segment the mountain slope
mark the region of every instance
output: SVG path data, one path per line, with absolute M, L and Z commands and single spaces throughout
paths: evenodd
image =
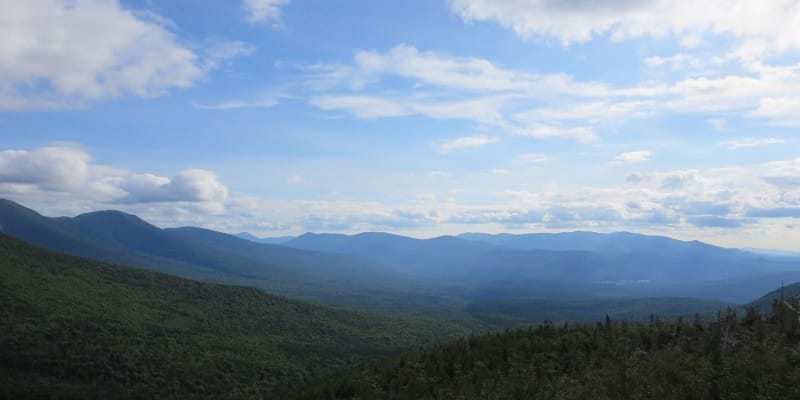
M 297 398 L 304 399 L 585 399 L 609 400 L 614 399 L 800 399 L 800 357 L 800 327 L 778 324 L 778 320 L 750 312 L 739 318 L 732 312 L 725 311 L 708 323 L 699 320 L 679 321 L 668 323 L 656 320 L 649 324 L 632 324 L 608 319 L 605 323 L 571 326 L 550 324 L 463 339 L 383 360 L 324 379 L 304 390 Z
M 158 273 L 114 266 L 43 250 L 0 234 L 0 398 L 224 398 L 277 397 L 317 375 L 372 357 L 389 354 L 464 333 L 452 325 L 424 320 L 383 318 L 376 315 L 336 310 L 285 299 L 250 288 L 223 286 L 181 279 Z
M 113 263 L 136 266 L 194 279 L 259 287 L 284 295 L 348 306 L 390 305 L 397 298 L 408 296 L 408 291 L 420 286 L 417 282 L 373 261 L 350 255 L 314 253 L 279 246 L 256 243 L 230 235 L 194 228 L 160 229 L 135 216 L 117 211 L 92 212 L 72 218 L 48 218 L 10 201 L 0 199 L 0 225 L 4 233 L 52 250 Z M 370 293 L 377 300 L 371 304 L 352 294 L 361 292 Z
M 614 299 L 568 300 L 552 299 L 504 299 L 473 302 L 465 308 L 469 314 L 490 326 L 518 327 L 530 325 L 532 321 L 550 321 L 556 323 L 589 323 L 599 321 L 606 315 L 616 320 L 644 321 L 653 316 L 665 320 L 673 320 L 678 317 L 691 318 L 696 314 L 707 316 L 714 315 L 720 310 L 735 305 L 714 300 L 685 298 L 616 298 Z
M 774 290 L 751 302 L 748 306 L 756 307 L 764 311 L 769 311 L 771 308 L 774 301 L 779 300 L 782 296 L 785 298 L 796 297 L 800 297 L 800 281 Z

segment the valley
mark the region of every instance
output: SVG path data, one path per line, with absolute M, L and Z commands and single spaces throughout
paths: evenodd
M 354 389 L 352 397 L 325 392 L 350 393 L 341 386 L 363 388 L 362 376 L 335 374 L 405 352 L 409 357 L 430 357 L 424 353 L 407 353 L 420 348 L 445 349 L 475 335 L 536 326 L 587 326 L 609 319 L 625 326 L 695 320 L 714 321 L 724 309 L 744 313 L 751 306 L 766 313 L 779 292 L 766 292 L 800 275 L 795 257 L 771 257 L 697 243 L 631 234 L 569 234 L 521 236 L 460 235 L 423 240 L 381 233 L 352 235 L 308 234 L 268 244 L 209 230 L 189 227 L 160 229 L 130 214 L 113 211 L 96 212 L 71 218 L 51 218 L 4 199 L 0 209 L 2 268 L 3 380 L 0 384 L 3 395 L 46 398 L 57 393 L 63 398 L 105 398 L 120 390 L 167 398 L 193 393 L 194 398 L 254 398 L 305 393 L 303 398 L 348 398 L 398 397 Z M 303 393 L 305 386 L 329 375 L 334 383 L 320 383 Z M 785 296 L 798 295 L 797 284 L 784 287 Z M 391 386 L 412 398 L 417 389 Z M 383 368 L 398 368 L 391 360 Z

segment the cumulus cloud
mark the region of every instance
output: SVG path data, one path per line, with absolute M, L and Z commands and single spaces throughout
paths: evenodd
M 247 21 L 251 23 L 256 23 L 271 22 L 276 25 L 280 22 L 281 12 L 281 7 L 287 5 L 292 0 L 243 0 L 243 6 L 247 14 Z
M 0 183 L 39 185 L 50 188 L 68 187 L 83 182 L 87 179 L 89 172 L 90 155 L 81 148 L 69 145 L 60 145 L 40 148 L 32 151 L 20 150 L 8 150 L 0 152 Z
M 615 159 L 617 162 L 626 163 L 634 163 L 643 162 L 649 160 L 652 154 L 650 151 L 642 150 L 637 151 L 625 152 L 619 154 Z
M 86 150 L 74 145 L 57 144 L 33 150 L 8 150 L 0 152 L 0 195 L 21 197 L 36 202 L 48 200 L 54 196 L 69 198 L 84 204 L 137 204 L 160 203 L 191 203 L 202 204 L 207 210 L 221 210 L 228 199 L 228 189 L 213 172 L 201 169 L 190 169 L 182 171 L 170 178 L 147 173 L 132 173 L 123 168 L 97 164 L 92 161 L 92 157 Z
M 228 188 L 220 182 L 214 173 L 206 170 L 198 169 L 192 169 L 183 171 L 171 178 L 157 176 L 150 174 L 137 174 L 124 178 L 120 184 L 120 188 L 126 191 L 128 195 L 116 201 L 121 202 L 141 203 L 164 202 L 203 202 L 224 203 L 228 196 Z
M 138 13 L 122 7 L 116 0 L 36 0 L 22 1 L 0 0 L 0 109 L 19 110 L 38 108 L 62 108 L 80 106 L 89 101 L 126 95 L 143 96 L 154 96 L 175 88 L 186 88 L 194 85 L 223 60 L 248 53 L 250 47 L 242 42 L 217 43 L 204 50 L 204 54 L 200 54 L 182 41 L 170 29 L 170 23 L 151 13 Z
M 499 139 L 495 137 L 491 137 L 483 135 L 476 135 L 472 136 L 468 136 L 455 138 L 442 141 L 437 145 L 442 152 L 448 152 L 454 150 L 468 148 L 481 147 L 489 144 L 496 143 Z

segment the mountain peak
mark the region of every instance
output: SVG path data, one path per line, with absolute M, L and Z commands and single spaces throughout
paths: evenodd
M 102 210 L 81 214 L 73 218 L 74 221 L 80 224 L 103 225 L 109 226 L 117 224 L 120 224 L 124 226 L 136 226 L 140 228 L 157 229 L 157 227 L 145 221 L 136 215 L 116 210 Z

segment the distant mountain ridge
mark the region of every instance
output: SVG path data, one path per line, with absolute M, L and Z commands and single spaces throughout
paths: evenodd
M 741 250 L 724 248 L 697 241 L 683 241 L 663 236 L 645 235 L 627 232 L 601 233 L 582 231 L 573 232 L 516 234 L 500 233 L 502 234 L 465 233 L 458 235 L 459 238 L 487 243 L 520 250 L 582 251 L 596 252 L 614 254 L 635 253 L 646 253 L 664 255 L 673 255 L 677 252 L 695 255 L 713 253 L 717 256 L 741 256 L 745 254 Z
M 504 281 L 521 286 L 528 282 L 562 282 L 615 285 L 643 282 L 651 284 L 641 295 L 653 295 L 647 290 L 662 290 L 652 285 L 708 284 L 713 281 L 727 281 L 733 279 L 751 279 L 754 275 L 792 271 L 787 280 L 800 276 L 800 265 L 789 259 L 778 260 L 735 249 L 729 249 L 694 241 L 686 242 L 659 236 L 649 236 L 625 232 L 606 234 L 587 232 L 524 234 L 520 235 L 504 234 L 495 235 L 472 233 L 455 236 L 443 236 L 430 239 L 416 239 L 384 233 L 371 232 L 352 235 L 307 233 L 285 243 L 287 247 L 358 255 L 400 268 L 411 273 L 436 279 L 446 278 L 485 282 Z M 768 282 L 747 294 L 754 295 L 774 286 L 775 282 Z M 684 295 L 703 296 L 702 289 Z M 658 295 L 669 295 L 670 291 L 660 291 Z M 727 301 L 736 300 L 728 296 Z
M 248 240 L 259 243 L 270 244 L 281 244 L 286 242 L 295 238 L 297 236 L 266 237 L 260 238 L 248 232 L 238 232 L 235 236 Z
M 352 235 L 322 233 L 324 234 L 307 233 L 285 243 L 285 246 L 302 249 L 357 255 L 373 259 L 379 262 L 401 268 L 407 272 L 428 277 L 452 276 L 456 269 L 459 275 L 466 272 L 466 266 L 461 262 L 465 259 L 484 258 L 489 251 L 494 250 L 497 246 L 481 243 L 472 243 L 453 236 L 442 236 L 430 239 L 418 239 L 381 232 L 366 232 Z
M 394 312 L 448 314 L 454 309 L 463 311 L 478 299 L 550 299 L 577 300 L 598 298 L 687 297 L 742 303 L 762 294 L 780 282 L 800 280 L 800 258 L 767 256 L 690 241 L 622 232 L 610 234 L 586 232 L 510 235 L 467 234 L 420 239 L 379 232 L 367 232 L 353 235 L 306 233 L 279 245 L 257 243 L 232 235 L 194 227 L 160 229 L 133 215 L 115 211 L 92 212 L 72 218 L 48 218 L 8 200 L 0 202 L 0 225 L 7 234 L 53 250 L 119 264 L 138 266 L 193 279 L 259 287 L 278 294 L 342 306 Z

